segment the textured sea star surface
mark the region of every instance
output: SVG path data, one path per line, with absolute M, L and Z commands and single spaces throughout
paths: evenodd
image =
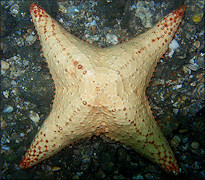
M 117 140 L 123 143 L 157 164 L 167 171 L 174 174 L 178 174 L 179 170 L 176 160 L 168 143 L 158 127 L 149 106 L 145 92 L 150 80 L 158 60 L 166 51 L 183 16 L 184 8 L 180 8 L 170 13 L 151 29 L 139 36 L 127 42 L 112 47 L 104 48 L 97 48 L 85 43 L 72 35 L 65 30 L 37 4 L 32 4 L 30 10 L 32 18 L 40 39 L 43 51 L 55 84 L 55 97 L 52 110 L 34 139 L 20 164 L 21 168 L 28 168 L 53 155 L 66 146 L 80 139 L 104 133 L 106 137 Z

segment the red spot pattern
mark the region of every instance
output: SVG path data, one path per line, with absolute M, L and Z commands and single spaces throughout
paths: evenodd
M 173 27 L 178 26 L 178 23 L 176 23 L 183 15 L 185 7 L 183 5 L 182 7 L 176 10 L 171 13 L 172 17 L 168 18 L 164 18 L 160 23 L 158 23 L 157 27 L 159 27 L 164 33 L 164 35 L 161 36 L 156 37 L 156 39 L 153 39 L 151 40 L 152 42 L 153 43 L 162 39 L 166 42 L 161 44 L 163 47 L 168 40 L 166 38 L 164 40 L 164 36 L 165 35 L 167 34 L 167 35 L 171 36 L 176 32 L 173 32 L 173 28 L 172 27 L 174 23 L 176 25 Z M 155 31 L 152 33 L 156 34 L 157 32 Z

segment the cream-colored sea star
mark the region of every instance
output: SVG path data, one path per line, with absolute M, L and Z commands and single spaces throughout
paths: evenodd
M 80 139 L 104 133 L 106 137 L 120 141 L 159 165 L 168 172 L 178 175 L 179 169 L 177 163 L 172 151 L 157 125 L 150 109 L 145 92 L 151 78 L 153 72 L 158 60 L 166 51 L 183 16 L 184 7 L 178 9 L 169 14 L 156 25 L 145 33 L 127 42 L 115 46 L 102 49 L 87 44 L 67 32 L 39 6 L 36 4 L 32 4 L 30 10 L 32 18 L 40 39 L 43 51 L 55 84 L 55 97 L 52 110 L 49 116 L 45 121 L 20 164 L 22 168 L 30 167 L 56 153 L 66 146 Z

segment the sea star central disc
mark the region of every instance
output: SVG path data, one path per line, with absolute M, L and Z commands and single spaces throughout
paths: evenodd
M 55 97 L 52 110 L 49 116 L 46 120 L 30 146 L 20 165 L 23 168 L 31 167 L 48 157 L 56 153 L 66 146 L 80 139 L 104 133 L 106 137 L 120 141 L 159 165 L 164 169 L 170 173 L 177 174 L 179 170 L 175 157 L 166 140 L 156 124 L 155 120 L 150 109 L 145 92 L 151 78 L 153 72 L 158 60 L 166 51 L 179 24 L 183 16 L 184 8 L 179 8 L 168 15 L 160 22 L 147 32 L 129 41 L 116 46 L 102 49 L 86 44 L 67 32 L 39 6 L 33 3 L 30 10 L 32 18 L 41 42 L 43 51 L 55 84 Z

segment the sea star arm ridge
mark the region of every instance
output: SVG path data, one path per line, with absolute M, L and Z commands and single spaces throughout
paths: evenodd
M 57 153 L 66 146 L 80 139 L 92 136 L 94 134 L 96 123 L 91 121 L 92 117 L 91 108 L 87 107 L 89 106 L 79 105 L 80 98 L 72 99 L 72 103 L 68 102 L 67 103 L 67 99 L 63 97 L 59 99 L 56 98 L 53 105 L 53 108 L 49 116 L 45 121 L 39 132 L 38 132 L 20 164 L 21 167 L 24 168 L 30 167 L 36 164 L 52 155 Z M 60 105 L 58 101 L 63 101 Z
M 124 80 L 130 81 L 136 84 L 137 82 L 133 79 L 142 79 L 142 80 L 146 79 L 146 83 L 142 84 L 145 88 L 148 85 L 155 67 L 160 57 L 167 51 L 169 43 L 170 43 L 182 19 L 184 11 L 184 7 L 180 7 L 179 9 L 175 10 L 169 14 L 165 17 L 158 23 L 152 28 L 146 32 L 127 42 L 120 44 L 116 46 L 105 49 L 104 51 L 105 55 L 110 57 L 110 65 L 112 69 L 120 73 Z
M 66 83 L 72 83 L 76 80 L 73 79 L 80 79 L 87 71 L 87 69 L 91 69 L 90 57 L 92 57 L 95 53 L 95 48 L 90 45 L 86 44 L 74 36 L 70 34 L 64 29 L 49 15 L 44 11 L 41 7 L 34 3 L 31 6 L 30 10 L 33 22 L 38 33 L 41 43 L 43 52 L 49 67 L 50 71 L 55 82 L 62 81 L 66 81 Z
M 115 124 L 109 124 L 108 132 L 106 136 L 119 141 L 135 150 L 137 152 L 144 155 L 145 157 L 158 164 L 164 169 L 168 172 L 174 174 L 179 174 L 179 168 L 176 160 L 172 151 L 165 138 L 158 127 L 150 109 L 148 102 L 143 102 L 135 105 L 132 109 L 126 108 L 123 110 L 115 113 L 116 120 L 111 122 Z

